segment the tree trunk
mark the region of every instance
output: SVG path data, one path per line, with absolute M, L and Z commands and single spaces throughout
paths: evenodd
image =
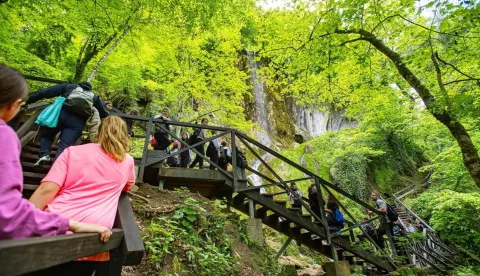
M 478 187 L 480 187 L 480 159 L 477 150 L 464 126 L 459 122 L 455 115 L 446 110 L 442 107 L 437 106 L 435 103 L 435 98 L 427 88 L 406 65 L 398 53 L 395 52 L 387 46 L 373 34 L 362 29 L 354 29 L 352 30 L 336 30 L 335 33 L 342 34 L 358 34 L 362 37 L 354 41 L 363 40 L 367 41 L 391 60 L 394 64 L 398 71 L 402 76 L 416 91 L 422 99 L 429 112 L 440 122 L 447 127 L 456 140 L 461 150 L 462 154 L 463 162 Z
M 123 39 L 124 38 L 126 34 L 128 34 L 132 27 L 130 26 L 129 28 L 125 29 L 121 36 L 117 38 L 117 39 L 114 43 L 107 51 L 103 56 L 98 62 L 93 69 L 87 79 L 88 83 L 89 82 L 93 79 L 99 68 L 108 57 Z

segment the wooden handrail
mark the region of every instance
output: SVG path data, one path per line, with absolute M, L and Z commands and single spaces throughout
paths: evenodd
M 429 230 L 434 231 L 436 231 L 431 227 L 417 215 L 412 211 L 400 200 L 394 195 L 392 195 L 394 199 L 395 202 L 400 204 L 407 212 L 408 213 L 412 215 L 426 226 Z
M 99 234 L 90 233 L 29 238 L 25 239 L 6 240 L 0 241 L 0 275 L 19 275 L 40 270 L 51 267 L 77 259 L 86 256 L 110 250 L 119 247 L 125 231 L 118 229 L 112 229 L 113 234 L 107 243 L 100 242 Z
M 120 249 L 122 260 L 122 264 L 127 266 L 132 265 L 136 265 L 140 264 L 142 259 L 145 252 L 145 247 L 134 216 L 127 193 L 122 193 L 119 199 L 116 218 L 115 219 L 114 227 L 117 228 L 123 229 L 124 233 L 124 237 L 121 244 Z

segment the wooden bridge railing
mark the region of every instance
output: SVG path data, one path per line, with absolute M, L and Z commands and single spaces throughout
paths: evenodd
M 147 123 L 142 159 L 139 170 L 139 179 L 143 180 L 143 174 L 146 167 L 158 164 L 168 159 L 169 157 L 174 156 L 186 151 L 191 150 L 226 176 L 233 184 L 233 191 L 240 193 L 247 190 L 258 189 L 266 187 L 277 187 L 281 189 L 281 193 L 293 194 L 301 203 L 304 209 L 318 221 L 322 222 L 328 244 L 335 235 L 334 233 L 330 233 L 325 213 L 322 206 L 320 208 L 320 214 L 315 213 L 310 207 L 308 199 L 299 197 L 293 193 L 287 184 L 292 182 L 307 181 L 315 184 L 318 192 L 319 202 L 323 202 L 327 194 L 335 198 L 334 192 L 338 193 L 354 202 L 362 208 L 367 208 L 380 217 L 384 215 L 368 204 L 343 190 L 333 185 L 312 172 L 299 165 L 243 133 L 231 128 L 195 124 L 173 121 L 167 121 L 147 117 L 130 115 L 119 112 L 113 113 L 125 119 L 138 121 Z M 247 186 L 239 185 L 239 180 L 243 180 L 244 184 L 248 179 L 240 179 L 241 175 L 235 172 L 238 170 L 237 159 L 237 146 L 242 143 L 264 166 L 273 177 L 270 177 L 248 166 L 246 169 L 252 173 L 257 175 L 270 183 L 258 186 Z M 226 171 L 197 151 L 196 147 L 200 145 L 204 145 L 214 139 L 226 136 L 230 138 L 229 146 L 231 150 L 232 160 L 232 169 L 233 173 Z M 170 137 L 178 141 L 185 147 L 179 150 L 174 153 L 166 154 L 153 160 L 148 158 L 149 150 L 148 151 L 150 137 L 153 133 L 153 126 L 160 129 Z M 190 145 L 183 141 L 171 131 L 165 127 L 165 123 L 172 126 L 197 129 L 196 128 L 219 131 L 221 134 L 214 135 L 200 142 Z M 267 152 L 281 161 L 303 173 L 306 177 L 301 179 L 285 180 L 264 160 L 258 151 Z M 341 202 L 337 200 L 340 208 L 348 218 L 350 236 L 354 238 L 353 229 L 358 228 L 370 242 L 377 252 L 381 249 L 371 236 L 362 229 L 361 224 L 349 211 Z M 391 242 L 390 246 L 394 254 L 396 253 L 394 244 L 390 233 L 388 233 Z M 332 245 L 332 256 L 337 259 L 337 249 Z M 392 264 L 392 258 L 387 257 Z M 386 219 L 381 221 L 386 223 Z
M 113 234 L 107 243 L 101 242 L 98 234 L 81 234 L 63 235 L 48 237 L 41 237 L 13 240 L 0 240 L 0 275 L 18 275 L 37 271 L 71 261 L 79 258 L 106 251 L 110 251 L 110 261 L 101 267 L 97 275 L 103 275 L 120 276 L 122 266 L 140 265 L 145 250 L 127 194 L 122 192 L 119 201 L 114 225 Z M 39 102 L 29 106 L 27 111 L 22 110 L 16 118 L 17 122 L 13 122 L 13 126 L 21 142 L 22 148 L 35 138 L 38 128 L 35 124 L 36 117 L 49 103 Z M 20 121 L 25 112 L 34 112 L 21 126 Z

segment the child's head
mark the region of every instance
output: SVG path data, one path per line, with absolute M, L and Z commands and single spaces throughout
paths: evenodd
M 129 148 L 129 138 L 127 132 L 127 128 L 125 123 L 120 117 L 116 116 L 109 116 L 102 120 L 102 121 L 97 138 L 97 141 L 105 152 L 110 155 L 119 162 L 123 161 Z
M 28 96 L 28 89 L 27 84 L 21 74 L 5 65 L 0 64 L 0 119 L 1 119 L 7 122 L 14 118 L 18 112 L 22 104 L 27 100 Z
M 227 146 L 227 142 L 226 141 L 222 141 L 221 144 L 223 146 Z

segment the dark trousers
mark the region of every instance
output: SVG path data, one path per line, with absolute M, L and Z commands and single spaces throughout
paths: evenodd
M 214 156 L 210 156 L 210 161 L 211 161 L 216 164 L 218 164 L 218 152 L 217 152 L 212 155 Z M 212 165 L 214 164 L 210 164 L 210 165 L 209 169 L 211 170 L 215 170 L 216 168 Z
M 190 160 L 190 156 L 189 151 L 187 151 L 185 152 L 180 154 L 180 167 L 187 168 Z
M 196 154 L 196 156 L 192 163 L 190 164 L 189 168 L 193 168 L 198 163 L 200 168 L 203 168 L 203 158 L 199 156 L 201 155 Z M 205 155 L 205 153 L 204 144 L 203 144 L 196 147 L 195 148 L 200 154 Z
M 57 152 L 55 158 L 57 158 L 65 149 L 74 144 L 80 137 L 85 126 L 86 118 L 76 115 L 67 110 L 63 108 L 59 116 L 58 124 L 56 128 L 41 127 L 41 131 L 40 148 L 39 157 L 50 156 L 51 148 L 54 139 L 58 132 L 60 132 L 60 141 Z
M 88 261 L 74 261 L 56 266 L 32 273 L 24 274 L 24 276 L 91 276 L 102 262 Z

